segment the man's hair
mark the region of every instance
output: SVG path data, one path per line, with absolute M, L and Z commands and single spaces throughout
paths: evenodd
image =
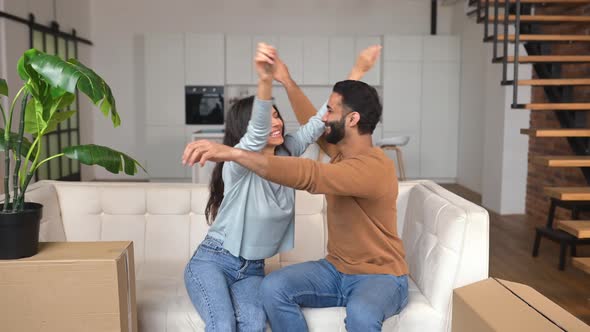
M 377 91 L 372 87 L 365 83 L 360 81 L 350 80 L 345 80 L 336 83 L 333 88 L 333 92 L 342 95 L 342 105 L 352 112 L 358 112 L 360 116 L 358 127 L 359 134 L 372 134 L 377 124 L 380 120 L 382 115 L 382 108 Z

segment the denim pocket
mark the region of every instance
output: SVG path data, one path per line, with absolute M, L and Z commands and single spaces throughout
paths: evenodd
M 216 239 L 209 236 L 207 236 L 199 246 L 199 248 L 205 250 L 218 253 L 224 252 L 223 244 L 221 240 Z

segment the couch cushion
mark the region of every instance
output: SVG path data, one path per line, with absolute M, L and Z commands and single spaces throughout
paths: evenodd
M 51 241 L 65 241 L 66 239 L 62 222 L 60 207 L 57 194 L 54 186 L 45 184 L 43 180 L 41 183 L 35 183 L 29 187 L 25 197 L 26 201 L 39 203 L 43 205 L 42 218 L 40 224 L 39 240 L 44 242 Z
M 143 332 L 176 331 L 200 331 L 204 330 L 204 324 L 191 303 L 184 284 L 183 273 L 186 262 L 160 262 L 156 263 L 147 263 L 140 266 L 137 273 L 136 280 L 137 307 L 139 330 Z
M 172 331 L 179 332 L 204 331 L 204 323 L 194 308 L 186 291 L 183 279 L 184 264 L 180 262 L 176 264 L 164 263 L 142 265 L 138 270 L 137 279 L 137 301 L 139 325 L 141 332 Z M 419 332 L 440 330 L 443 323 L 443 316 L 434 310 L 426 298 L 419 290 L 414 282 L 410 278 L 409 283 L 409 299 L 408 304 L 401 314 L 390 318 L 384 324 L 383 331 L 401 331 L 400 326 L 404 327 L 403 331 L 414 331 Z M 337 331 L 344 331 L 344 320 L 346 316 L 346 311 L 344 307 L 332 307 L 328 308 L 304 308 L 303 313 L 306 319 L 310 331 L 326 332 Z

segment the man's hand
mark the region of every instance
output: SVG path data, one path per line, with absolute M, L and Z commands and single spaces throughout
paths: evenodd
M 379 45 L 373 45 L 361 51 L 349 76 L 349 80 L 360 80 L 364 74 L 370 70 L 373 67 L 380 55 L 382 47 Z
M 274 79 L 280 83 L 284 85 L 291 80 L 291 77 L 287 67 L 283 61 L 278 57 L 276 58 L 275 59 L 275 63 L 276 69 L 274 73 Z
M 265 81 L 272 81 L 275 70 L 276 69 L 275 60 L 277 57 L 277 53 L 274 47 L 264 43 L 258 43 L 257 49 L 254 60 L 256 70 L 260 80 Z
M 193 166 L 194 164 L 199 163 L 203 167 L 206 161 L 220 162 L 229 161 L 233 161 L 236 156 L 239 152 L 239 149 L 227 146 L 223 144 L 213 142 L 206 140 L 199 140 L 188 144 L 187 145 L 183 154 L 182 161 L 183 165 Z

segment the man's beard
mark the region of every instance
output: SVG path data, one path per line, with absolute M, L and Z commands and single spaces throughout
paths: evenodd
M 326 123 L 327 125 L 330 129 L 329 133 L 327 134 L 325 138 L 328 143 L 332 144 L 336 144 L 342 140 L 344 138 L 345 134 L 345 118 L 342 118 L 342 119 L 338 121 L 334 121 Z

